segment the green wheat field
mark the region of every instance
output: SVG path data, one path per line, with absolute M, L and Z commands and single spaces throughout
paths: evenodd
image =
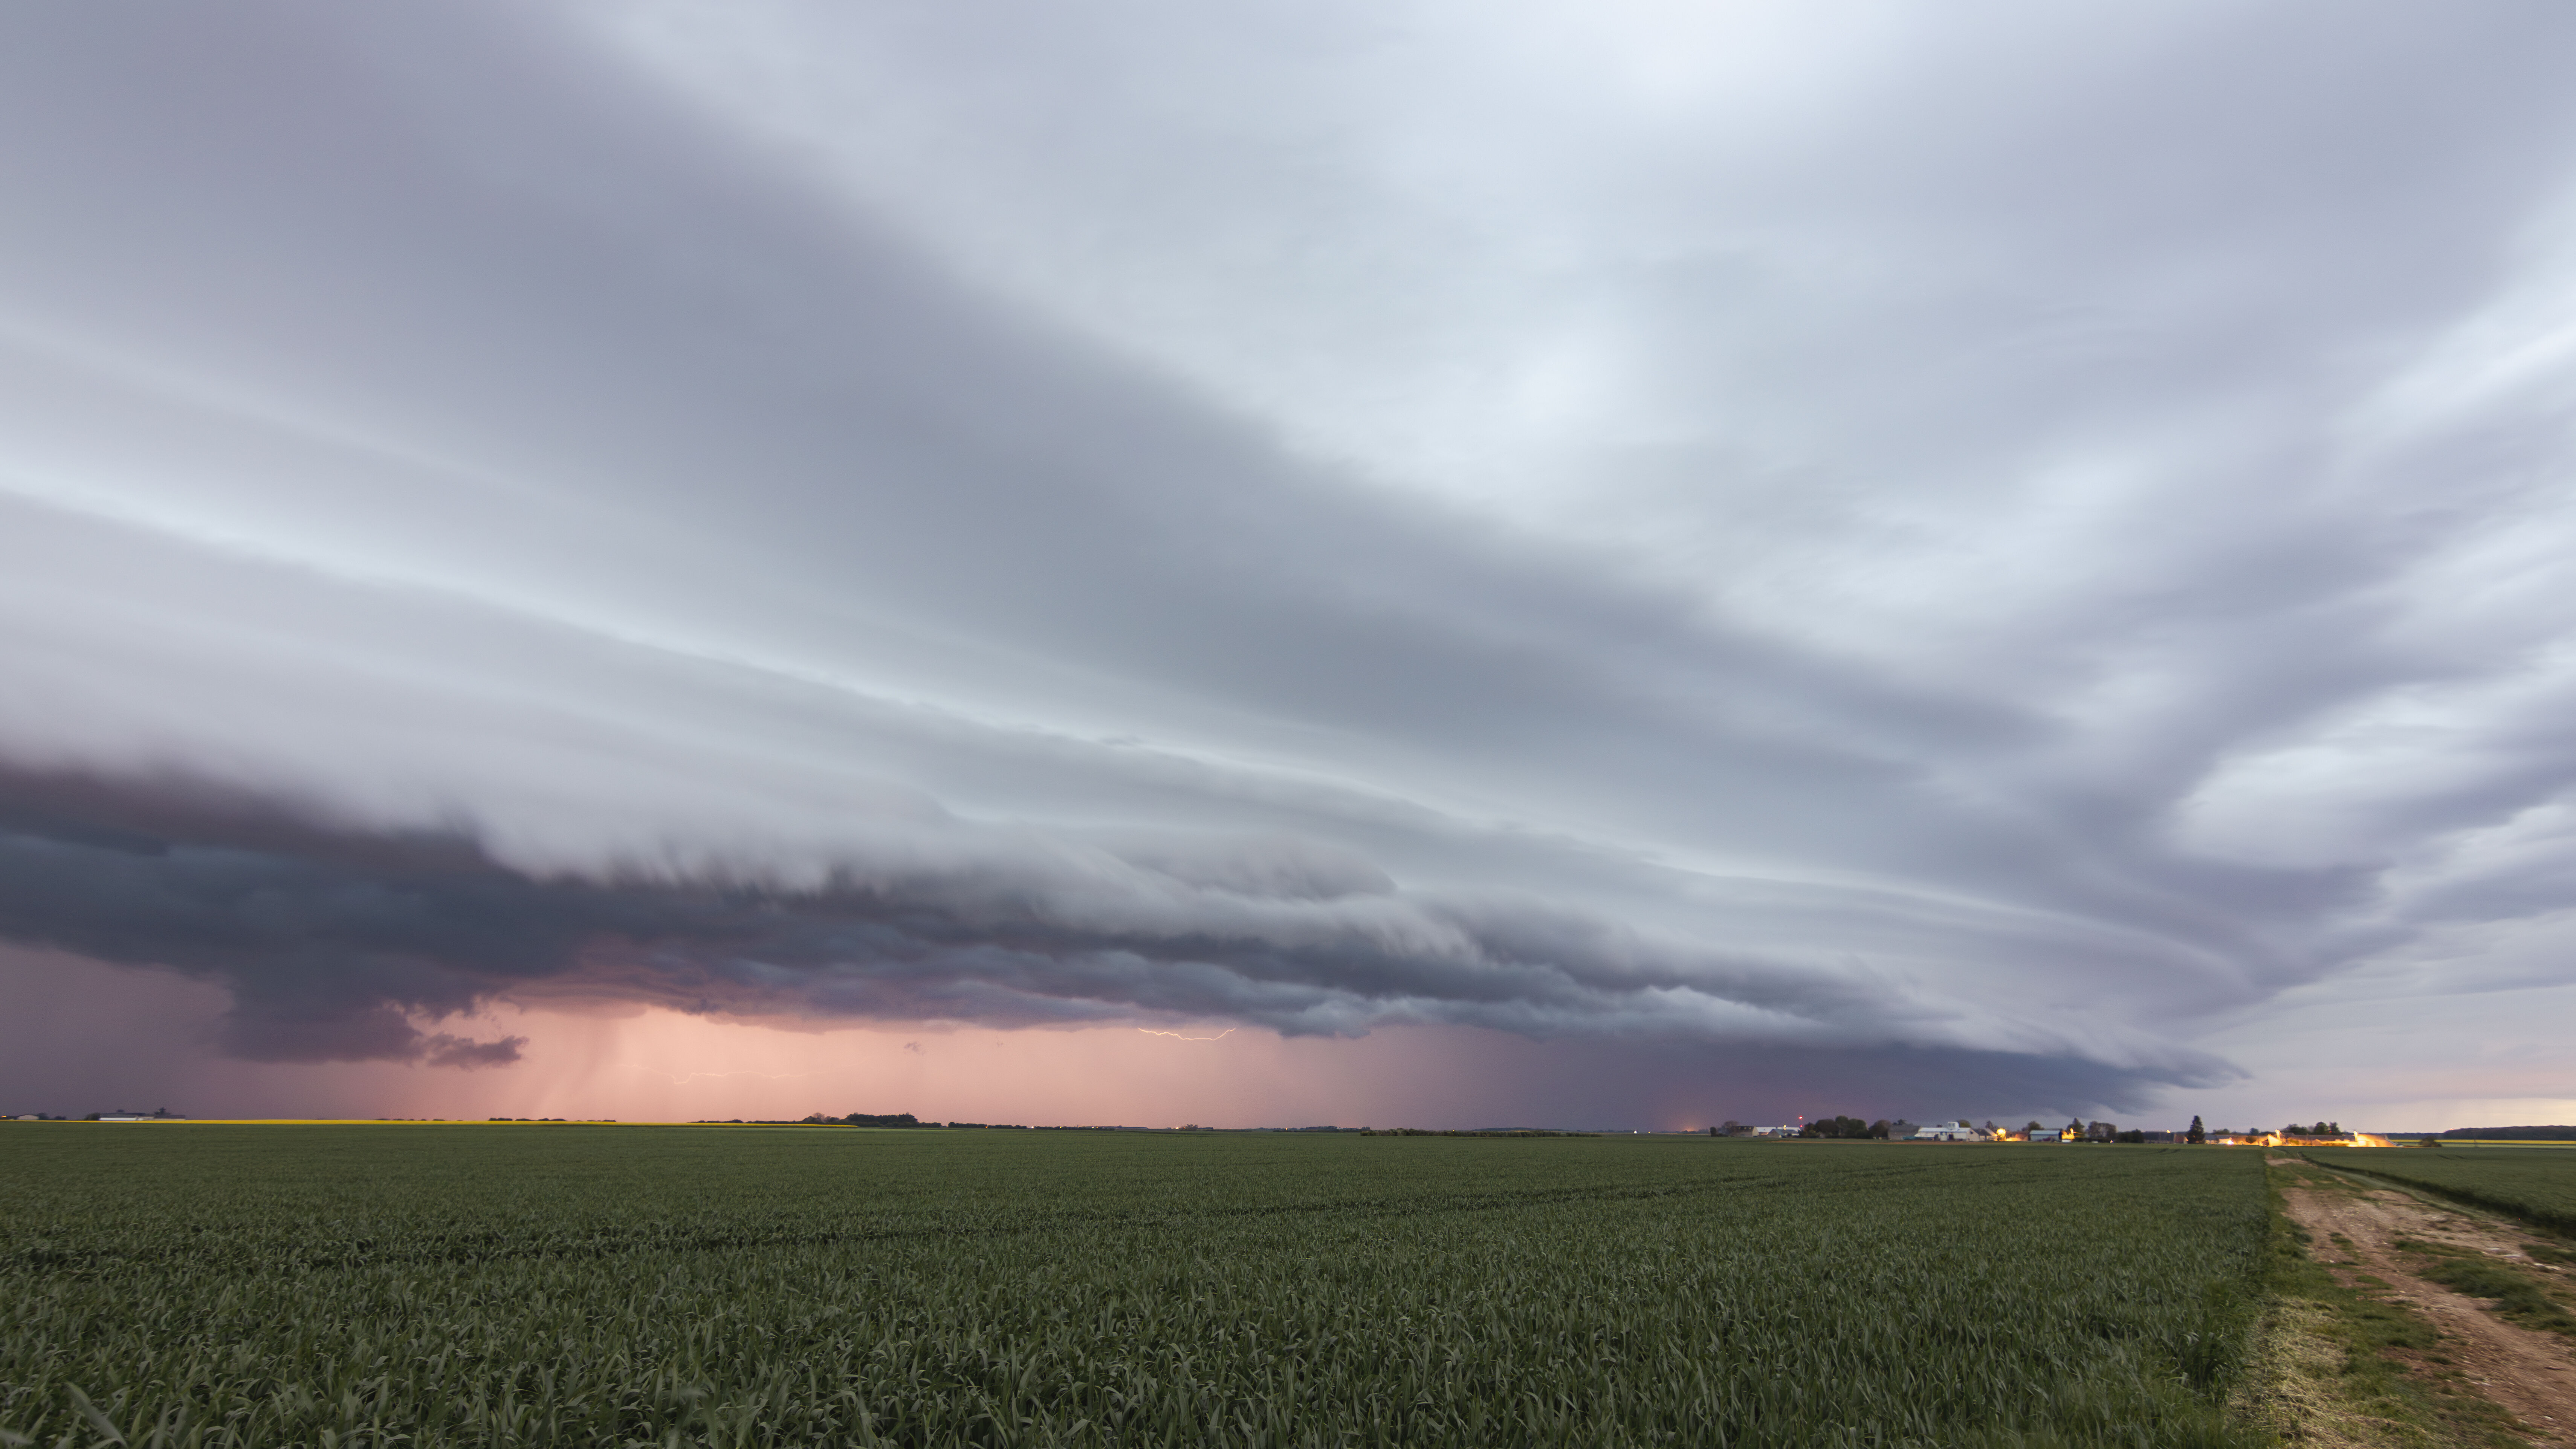
M 42 1125 L 0 1127 L 0 1442 L 54 1445 L 961 1445 L 1000 1446 L 2235 1445 L 2221 1410 L 2248 1346 L 2268 1225 L 2260 1153 L 2216 1149 L 1944 1147 L 1663 1138 L 1540 1139 L 649 1127 Z

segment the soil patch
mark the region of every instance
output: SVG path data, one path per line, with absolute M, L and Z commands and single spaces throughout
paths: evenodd
M 2523 1265 L 2530 1263 L 2531 1234 L 2390 1188 L 2339 1175 L 2305 1162 L 2273 1159 L 2278 1165 L 2338 1181 L 2337 1188 L 2282 1187 L 2288 1217 L 2313 1236 L 2310 1253 L 2349 1286 L 2367 1286 L 2365 1275 L 2389 1284 L 2384 1296 L 2415 1311 L 2458 1342 L 2444 1349 L 2454 1368 L 2481 1393 L 2517 1416 L 2538 1443 L 2576 1445 L 2576 1344 L 2564 1337 L 2504 1321 L 2485 1303 L 2421 1276 L 2435 1261 L 2393 1246 L 2401 1237 Z

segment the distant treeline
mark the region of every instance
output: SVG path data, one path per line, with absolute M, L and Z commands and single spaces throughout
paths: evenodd
M 2455 1129 L 2448 1130 L 2438 1134 L 2443 1139 L 2477 1140 L 2576 1141 L 2576 1126 L 2562 1125 L 2542 1125 Z
M 1362 1128 L 1358 1135 L 1370 1136 L 1379 1135 L 1496 1138 L 1589 1137 L 1598 1134 L 1540 1129 L 1497 1129 L 1447 1130 L 1400 1128 L 1382 1129 Z
M 1001 1124 L 959 1121 L 939 1122 L 922 1122 L 912 1114 L 878 1114 L 852 1113 L 838 1118 L 817 1114 L 803 1119 L 799 1125 L 835 1125 L 886 1128 L 928 1127 L 933 1128 L 991 1130 L 1031 1130 L 1024 1124 Z
M 1159 1131 L 1201 1132 L 1214 1130 L 1193 1125 L 1175 1129 L 1101 1125 L 1031 1127 L 1024 1124 L 922 1121 L 912 1113 L 886 1114 L 852 1113 L 840 1116 L 816 1113 L 800 1119 L 701 1119 L 701 1125 L 756 1125 L 833 1126 L 1021 1131 L 1039 1130 L 1048 1131 L 1142 1132 Z M 1542 1129 L 1504 1129 L 1444 1130 L 1405 1128 L 1380 1129 L 1315 1126 L 1308 1127 L 1250 1129 L 1254 1131 L 1288 1133 L 1351 1133 L 1361 1135 L 1476 1137 L 1586 1137 L 1600 1134 Z
M 568 1119 L 557 1117 L 540 1118 L 490 1117 L 486 1121 L 498 1123 L 518 1122 L 527 1123 L 557 1123 L 570 1122 L 593 1125 L 607 1123 L 614 1123 L 617 1119 Z M 380 1118 L 373 1120 L 386 1121 L 411 1120 Z
M 845 1126 L 879 1128 L 930 1128 L 996 1130 L 1033 1130 L 1024 1124 L 1002 1124 L 956 1121 L 922 1121 L 910 1113 L 888 1114 L 851 1113 L 838 1117 L 817 1113 L 801 1119 L 701 1119 L 706 1125 L 780 1125 Z
M 816 1113 L 801 1119 L 698 1119 L 698 1125 L 795 1125 L 885 1127 L 939 1127 L 939 1122 L 923 1123 L 912 1114 L 876 1114 L 854 1113 L 839 1117 Z

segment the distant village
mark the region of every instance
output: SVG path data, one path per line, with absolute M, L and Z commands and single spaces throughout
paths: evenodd
M 184 1116 L 172 1113 L 165 1107 L 149 1112 L 132 1109 L 120 1108 L 109 1111 L 88 1113 L 78 1120 L 97 1122 L 180 1122 L 190 1120 Z M 43 1113 L 8 1114 L 0 1120 L 36 1121 L 74 1120 Z
M 1866 1123 L 1852 1117 L 1835 1117 L 1760 1128 L 1731 1120 L 1706 1130 L 1710 1136 L 1732 1137 L 1878 1140 L 1944 1142 L 2014 1142 L 2038 1144 L 2103 1143 L 2143 1143 L 2276 1146 L 2293 1145 L 2391 1147 L 2388 1137 L 2343 1129 L 2333 1122 L 2240 1131 L 2206 1128 L 2197 1116 L 2186 1130 L 2122 1129 L 2112 1122 L 2073 1120 L 2060 1127 L 2049 1127 L 2033 1119 L 2017 1130 L 1989 1120 L 1980 1125 L 1961 1118 L 1924 1126 L 1904 1121 L 1883 1119 Z

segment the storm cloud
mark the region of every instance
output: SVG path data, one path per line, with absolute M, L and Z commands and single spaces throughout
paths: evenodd
M 457 832 L 369 833 L 319 824 L 282 805 L 176 779 L 136 784 L 57 775 L 0 777 L 0 936 L 99 960 L 167 968 L 221 984 L 235 997 L 223 1044 L 254 1061 L 400 1060 L 459 1066 L 508 1063 L 522 1043 L 426 1033 L 413 1021 L 469 1014 L 494 999 L 642 1001 L 692 1012 L 778 1013 L 1024 1025 L 1168 1016 L 1243 1020 L 1288 1034 L 1357 1033 L 1385 1024 L 1469 1024 L 1522 1033 L 1801 1040 L 1823 1044 L 1957 1040 L 1942 1014 L 1865 971 L 1738 957 L 1529 901 L 1407 894 L 1363 861 L 1293 840 L 1079 840 L 967 828 L 910 831 L 899 850 L 849 856 L 801 886 L 749 874 L 615 872 L 603 878 L 515 870 Z M 2167 1062 L 2167 1071 L 2210 1071 L 2211 1063 Z
M 0 937 L 224 984 L 226 1050 L 258 1059 L 505 1065 L 516 1048 L 463 1027 L 492 1002 L 596 999 L 708 1013 L 1019 1024 L 1210 1019 L 1327 1035 L 1426 1021 L 1851 1069 L 1866 1053 L 2021 1103 L 2123 1101 L 2253 1070 L 2243 1045 L 2322 994 L 2387 1003 L 2559 989 L 2576 892 L 2575 652 L 2576 104 L 2554 71 L 2574 23 L 2549 11 L 2190 5 L 2079 20 L 2031 6 L 1861 7 L 1830 23 L 1786 6 L 883 6 L 18 7 L 0 18 L 0 794 Z

